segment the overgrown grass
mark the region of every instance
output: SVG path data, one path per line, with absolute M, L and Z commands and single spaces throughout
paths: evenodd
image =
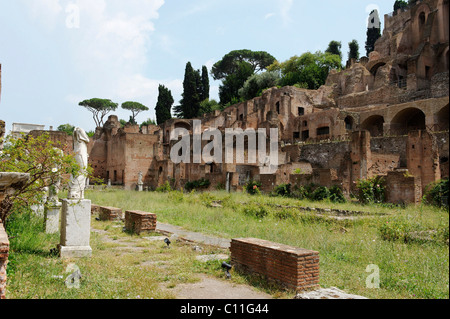
M 90 244 L 93 250 L 93 258 L 68 260 L 63 260 L 50 252 L 59 242 L 59 235 L 46 235 L 43 231 L 43 218 L 39 217 L 27 212 L 22 213 L 18 212 L 11 219 L 8 224 L 11 248 L 8 267 L 7 298 L 12 299 L 169 299 L 176 298 L 172 290 L 179 284 L 195 282 L 199 280 L 195 273 L 201 272 L 215 274 L 220 270 L 220 263 L 211 264 L 210 268 L 201 267 L 191 246 L 175 242 L 168 250 L 163 242 L 146 240 L 143 235 L 134 235 L 122 231 L 123 223 L 117 222 L 100 222 L 92 218 L 92 228 L 99 231 L 92 232 Z M 79 268 L 82 275 L 79 288 L 69 288 L 64 281 L 73 271 L 73 265 Z M 207 254 L 215 251 L 206 250 L 202 253 Z M 158 234 L 146 234 L 144 236 L 157 236 Z M 104 233 L 108 236 L 105 241 Z
M 347 292 L 373 298 L 449 298 L 448 211 L 426 206 L 410 206 L 405 208 L 384 206 L 363 206 L 350 203 L 311 202 L 279 197 L 253 196 L 242 193 L 229 194 L 225 192 L 203 193 L 184 193 L 173 191 L 168 193 L 115 191 L 90 191 L 85 195 L 96 204 L 119 207 L 125 210 L 141 210 L 156 213 L 159 221 L 181 226 L 187 229 L 226 238 L 253 237 L 319 251 L 320 255 L 320 283 L 322 287 L 337 287 Z M 178 284 L 198 281 L 196 273 L 206 273 L 223 279 L 223 271 L 218 262 L 201 263 L 195 259 L 196 254 L 189 245 L 178 243 L 169 249 L 164 248 L 164 243 L 145 240 L 144 236 L 153 236 L 157 234 L 135 235 L 123 232 L 123 222 L 102 222 L 92 219 L 93 232 L 91 238 L 92 258 L 64 261 L 50 252 L 59 242 L 59 235 L 46 235 L 43 231 L 43 219 L 26 212 L 18 212 L 12 216 L 7 225 L 7 231 L 11 239 L 11 249 L 8 267 L 7 298 L 48 298 L 79 299 L 174 298 L 172 291 Z M 280 298 L 291 298 L 293 293 L 278 290 L 258 277 L 233 273 L 233 282 L 250 284 Z M 294 207 L 334 208 L 344 210 L 365 212 L 367 216 L 340 220 L 301 210 Z M 66 273 L 71 263 L 76 263 L 82 274 L 80 289 L 68 289 L 64 281 L 70 273 Z M 366 272 L 367 265 L 376 264 L 380 270 L 380 289 L 370 289 L 366 287 L 366 280 L 370 274 Z M 219 249 L 209 248 L 201 254 L 224 252 Z
M 279 197 L 253 196 L 243 193 L 229 194 L 225 192 L 183 194 L 179 192 L 159 193 L 116 191 L 105 192 L 90 192 L 86 195 L 96 204 L 119 207 L 126 210 L 137 209 L 156 213 L 160 222 L 165 222 L 180 226 L 190 230 L 227 238 L 254 237 L 304 248 L 319 251 L 321 271 L 320 283 L 322 287 L 337 287 L 351 293 L 358 294 L 372 298 L 449 298 L 448 211 L 426 206 L 391 207 L 386 205 L 364 206 L 349 203 L 311 202 Z M 309 212 L 303 212 L 294 208 L 277 208 L 277 205 L 328 208 L 366 212 L 368 217 L 340 220 L 332 219 Z M 370 273 L 365 272 L 369 264 L 376 264 L 380 269 L 381 288 L 377 289 L 366 288 L 366 280 Z M 410 234 L 429 231 L 436 235 L 424 240 Z M 398 230 L 385 228 L 390 223 L 404 225 Z M 390 232 L 401 234 L 396 238 L 389 238 L 386 234 Z M 219 203 L 222 207 L 211 207 L 213 202 Z

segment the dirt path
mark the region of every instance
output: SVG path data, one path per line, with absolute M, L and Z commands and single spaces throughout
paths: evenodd
M 175 295 L 176 299 L 272 299 L 271 295 L 261 292 L 250 286 L 246 285 L 239 285 L 228 281 L 215 278 L 204 274 L 199 274 L 200 282 L 185 284 L 180 284 L 170 290 L 171 294 Z M 113 248 L 119 250 L 134 251 L 138 252 L 144 249 L 144 247 L 139 247 L 139 241 L 120 240 L 122 238 L 113 239 L 105 230 L 92 229 L 92 231 L 101 236 L 103 242 L 112 243 L 119 245 Z M 152 263 L 157 263 L 157 261 L 153 261 Z M 146 240 L 144 237 L 142 240 Z

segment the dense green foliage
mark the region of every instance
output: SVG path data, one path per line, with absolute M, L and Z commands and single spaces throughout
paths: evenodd
M 142 112 L 147 111 L 150 109 L 148 107 L 138 102 L 130 101 L 126 102 L 125 102 L 121 104 L 122 109 L 128 110 L 132 112 L 132 114 L 130 118 L 130 123 L 135 124 L 137 123 L 136 120 L 137 115 L 141 113 Z
M 267 52 L 262 51 L 240 50 L 235 50 L 227 54 L 212 67 L 212 75 L 215 80 L 223 80 L 219 90 L 220 103 L 223 105 L 240 101 L 239 91 L 244 85 L 245 81 L 254 74 L 266 70 L 268 66 L 275 62 L 275 58 Z
M 330 42 L 326 51 L 324 52 L 331 54 L 338 55 L 342 60 L 342 54 L 341 49 L 342 45 L 341 42 L 333 40 L 333 41 Z
M 377 176 L 369 179 L 360 180 L 356 183 L 356 187 L 358 191 L 357 193 L 357 197 L 360 202 L 364 204 L 373 203 L 383 203 L 385 200 L 385 182 L 384 178 L 380 176 Z
M 348 58 L 358 60 L 360 56 L 359 49 L 359 45 L 357 41 L 355 39 L 348 43 L 349 47 Z
M 192 65 L 189 61 L 186 65 L 183 86 L 182 100 L 180 101 L 180 105 L 174 107 L 174 113 L 179 118 L 190 119 L 197 118 L 200 114 L 201 102 L 209 98 L 209 80 L 206 66 L 202 68 L 202 72 L 193 69 Z
M 155 108 L 156 118 L 156 122 L 159 126 L 160 125 L 164 123 L 168 120 L 172 118 L 171 110 L 174 102 L 171 91 L 163 85 L 159 85 L 158 89 L 159 93 L 157 103 Z
M 279 72 L 272 72 L 268 71 L 262 73 L 254 74 L 247 79 L 244 84 L 242 88 L 238 91 L 241 98 L 245 100 L 249 100 L 261 95 L 264 90 L 269 88 L 278 86 L 279 80 L 280 82 L 280 77 Z
M 448 207 L 449 185 L 449 180 L 448 179 L 439 181 L 433 183 L 426 188 L 425 193 L 423 198 L 425 203 L 439 207 Z
M 201 178 L 203 179 L 193 181 L 189 181 L 185 184 L 184 188 L 186 191 L 199 190 L 206 189 L 210 186 L 211 182 L 207 179 Z
M 279 84 L 281 86 L 292 86 L 296 85 L 314 90 L 325 84 L 326 80 L 331 69 L 341 69 L 341 61 L 339 55 L 319 52 L 314 53 L 308 52 L 301 55 L 292 57 L 288 60 L 282 63 L 276 62 L 269 67 L 268 68 L 269 71 L 280 71 L 281 77 Z
M 396 0 L 394 4 L 393 10 L 396 11 L 399 9 L 406 8 L 408 6 L 408 2 L 403 0 Z
M 12 193 L 8 193 L 0 205 L 0 218 L 4 223 L 14 207 L 29 207 L 40 203 L 43 197 L 47 192 L 47 188 L 51 187 L 60 181 L 64 185 L 68 180 L 68 178 L 63 179 L 67 174 L 78 175 L 80 168 L 72 155 L 64 155 L 70 152 L 62 152 L 63 146 L 50 140 L 48 133 L 44 133 L 35 137 L 31 135 L 14 138 L 10 136 L 6 139 L 5 147 L 0 155 L 0 172 L 9 172 L 26 173 L 30 175 L 29 179 L 22 187 L 17 189 Z
M 58 126 L 57 130 L 61 132 L 65 132 L 67 135 L 72 136 L 75 128 L 73 125 L 69 124 L 63 124 L 59 126 Z

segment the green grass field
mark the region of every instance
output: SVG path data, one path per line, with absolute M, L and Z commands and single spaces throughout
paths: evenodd
M 336 287 L 350 293 L 374 299 L 449 298 L 449 282 L 448 211 L 427 206 L 411 206 L 404 208 L 381 206 L 364 206 L 352 203 L 338 204 L 327 202 L 311 202 L 279 197 L 220 192 L 206 193 L 183 193 L 175 191 L 167 193 L 106 190 L 87 192 L 86 197 L 92 200 L 93 204 L 117 207 L 127 210 L 140 210 L 156 213 L 159 221 L 183 227 L 190 230 L 225 238 L 255 237 L 320 252 L 320 286 L 325 287 Z M 12 240 L 12 265 L 9 277 L 8 290 L 13 297 L 44 298 L 124 298 L 134 293 L 128 287 L 129 282 L 137 278 L 146 279 L 133 281 L 141 296 L 157 298 L 171 298 L 171 293 L 160 289 L 161 283 L 174 288 L 178 283 L 196 281 L 180 263 L 194 268 L 198 271 L 222 276 L 220 269 L 217 265 L 201 266 L 195 263 L 191 250 L 185 247 L 184 261 L 176 253 L 163 257 L 170 265 L 166 273 L 157 267 L 152 268 L 144 274 L 138 266 L 149 252 L 160 254 L 161 246 L 147 246 L 147 254 L 127 254 L 130 263 L 136 267 L 120 267 L 123 258 L 117 256 L 114 245 L 103 242 L 95 233 L 91 241 L 95 256 L 90 260 L 81 262 L 91 275 L 83 290 L 60 292 L 52 284 L 53 279 L 47 279 L 49 292 L 44 293 L 34 286 L 43 281 L 40 265 L 44 264 L 55 273 L 61 273 L 66 265 L 57 258 L 49 256 L 46 251 L 58 243 L 58 237 L 39 234 L 32 236 L 29 243 L 20 242 L 20 237 Z M 296 207 L 332 208 L 366 213 L 345 219 L 298 210 Z M 112 236 L 118 239 L 136 239 L 110 224 L 94 222 L 93 227 L 112 232 Z M 379 267 L 380 289 L 367 288 L 366 282 L 371 273 L 365 271 L 370 264 Z M 262 289 L 268 289 L 271 294 L 284 299 L 293 295 L 277 291 L 262 285 Z M 102 281 L 109 280 L 121 282 L 123 289 L 116 290 Z M 237 275 L 234 280 L 259 285 L 257 280 Z M 212 207 L 211 203 L 218 203 L 222 207 Z M 104 269 L 107 263 L 110 269 Z

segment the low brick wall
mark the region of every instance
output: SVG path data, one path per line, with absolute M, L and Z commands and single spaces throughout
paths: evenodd
M 231 263 L 237 270 L 249 273 L 265 276 L 268 280 L 280 285 L 285 288 L 300 291 L 310 290 L 319 288 L 319 254 L 318 252 L 257 239 L 251 238 L 245 239 L 232 239 L 230 248 L 231 254 Z
M 6 297 L 6 281 L 7 277 L 6 273 L 6 269 L 8 261 L 9 251 L 9 242 L 8 237 L 2 223 L 0 221 L 0 299 L 5 299 Z
M 143 232 L 152 232 L 156 230 L 157 218 L 156 214 L 146 212 L 138 211 L 125 211 L 125 230 L 133 232 L 139 234 Z
M 123 213 L 122 209 L 113 207 L 106 207 L 102 206 L 99 210 L 99 219 L 103 221 L 107 221 L 118 220 L 123 219 Z
M 101 206 L 93 204 L 91 204 L 91 215 L 98 214 L 100 213 L 100 208 Z

